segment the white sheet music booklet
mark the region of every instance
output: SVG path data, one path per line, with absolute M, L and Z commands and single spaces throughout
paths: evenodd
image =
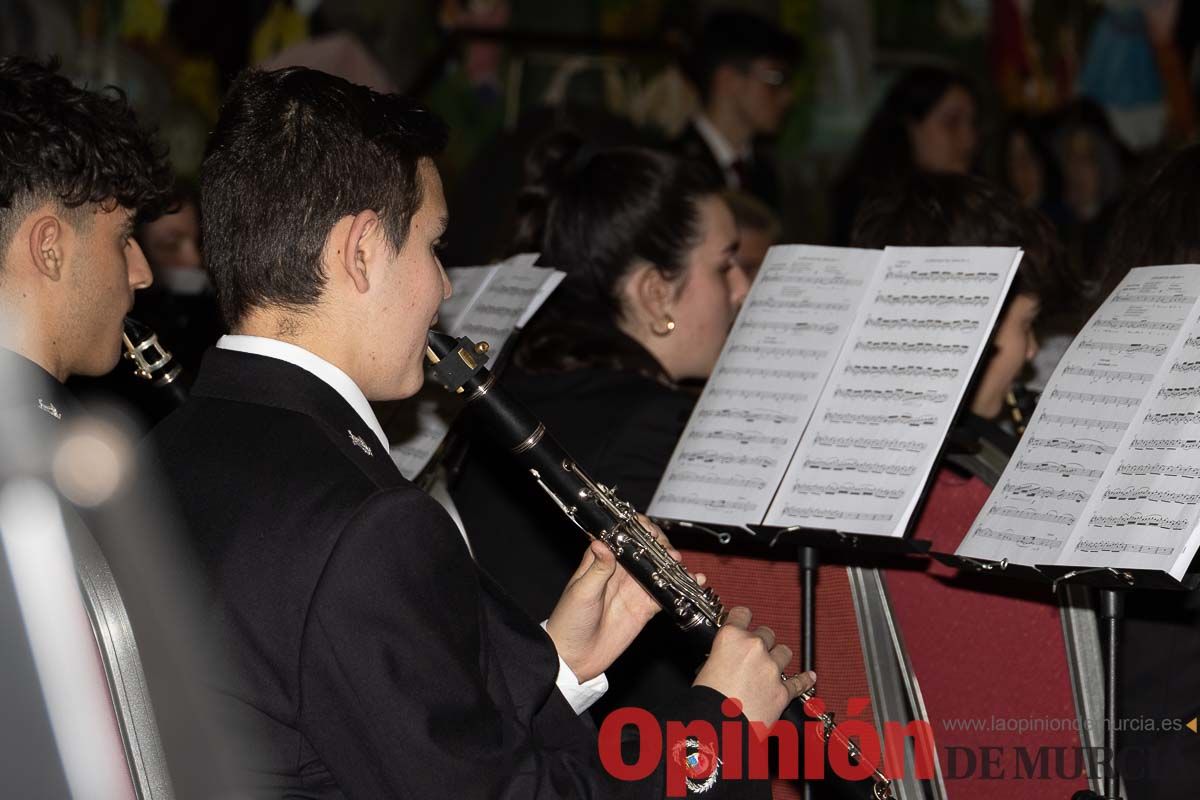
M 1200 265 L 1135 268 L 1110 295 L 1072 343 L 1048 383 L 1017 450 L 956 555 L 1029 566 L 1105 567 L 1163 572 L 1181 581 L 1200 543 L 1200 466 L 1194 458 L 1200 451 Z
M 1016 248 L 888 248 L 883 251 L 790 245 L 771 248 L 673 455 L 647 513 L 655 518 L 723 526 L 792 526 L 889 537 L 903 537 L 996 321 L 1022 253 Z
M 448 333 L 490 343 L 492 354 L 499 354 L 514 332 L 524 326 L 566 275 L 555 269 L 534 266 L 538 253 L 520 254 L 498 264 L 481 267 L 452 268 L 447 270 L 454 293 L 439 309 L 439 327 Z M 416 397 L 406 401 L 387 417 L 384 423 L 390 442 L 390 454 L 403 475 L 411 480 L 423 470 L 442 443 L 457 412 L 455 402 L 439 387 L 427 386 Z

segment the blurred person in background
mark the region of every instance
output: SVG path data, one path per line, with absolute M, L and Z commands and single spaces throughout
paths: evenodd
M 156 217 L 165 207 L 171 181 L 163 151 L 151 134 L 142 128 L 121 93 L 89 91 L 76 87 L 52 67 L 19 58 L 0 59 L 0 312 L 0 357 L 6 360 L 5 374 L 23 378 L 0 385 L 0 406 L 5 412 L 18 409 L 59 421 L 75 402 L 62 385 L 71 375 L 101 376 L 113 369 L 122 353 L 122 321 L 133 305 L 135 291 L 151 286 L 152 274 L 134 232 L 138 222 Z
M 915 171 L 965 174 L 972 171 L 978 150 L 978 100 L 975 88 L 963 74 L 940 66 L 921 66 L 909 70 L 900 77 L 887 93 L 857 142 L 833 187 L 831 240 L 834 245 L 847 245 L 860 204 L 866 197 L 904 180 Z
M 1022 114 L 1016 114 L 1009 118 L 996 140 L 992 171 L 996 180 L 1010 191 L 1027 207 L 1040 211 L 1057 225 L 1066 219 L 1066 211 L 1062 203 L 1062 179 L 1054 153 L 1046 141 L 1043 120 Z
M 673 145 L 676 152 L 710 169 L 728 187 L 755 196 L 775 210 L 780 206 L 779 176 L 763 140 L 778 134 L 793 99 L 790 76 L 799 54 L 799 42 L 762 17 L 736 10 L 716 10 L 706 18 L 685 69 L 696 86 L 702 102 L 702 111 L 691 121 Z
M 132 315 L 156 331 L 162 342 L 175 356 L 188 375 L 194 376 L 204 352 L 215 343 L 223 331 L 213 287 L 202 260 L 200 211 L 197 193 L 188 186 L 177 190 L 172 208 L 167 214 L 139 226 L 135 236 L 140 243 L 155 279 L 152 287 L 138 296 Z
M 1140 591 L 1128 593 L 1118 674 L 1122 716 L 1147 723 L 1121 730 L 1119 746 L 1128 751 L 1128 764 L 1139 766 L 1122 771 L 1130 800 L 1171 800 L 1190 795 L 1200 780 L 1200 740 L 1190 731 L 1170 726 L 1200 716 L 1200 672 L 1190 667 L 1200 661 L 1200 592 Z M 1114 216 L 1104 255 L 1102 298 L 1112 292 L 1132 267 L 1180 264 L 1200 265 L 1200 145 L 1192 145 L 1171 156 L 1144 185 L 1133 190 Z
M 1087 282 L 1086 289 L 1096 291 L 1102 279 L 1101 261 L 1104 242 L 1120 199 L 1129 152 L 1116 136 L 1104 110 L 1091 101 L 1079 100 L 1058 114 L 1052 141 L 1063 179 L 1063 200 L 1067 219 L 1062 228 L 1062 235 L 1071 264 Z
M 777 216 L 763 203 L 754 197 L 736 190 L 728 190 L 722 195 L 733 214 L 738 233 L 739 246 L 735 257 L 746 276 L 747 281 L 752 283 L 760 268 L 770 247 L 778 243 L 781 231 L 781 224 Z

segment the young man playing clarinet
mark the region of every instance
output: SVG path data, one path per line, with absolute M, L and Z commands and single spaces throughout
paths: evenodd
M 231 727 L 255 738 L 244 751 L 248 788 L 265 797 L 358 798 L 470 798 L 663 797 L 663 768 L 636 785 L 611 779 L 598 761 L 596 730 L 578 716 L 604 689 L 603 673 L 653 614 L 656 607 L 602 546 L 593 544 L 544 626 L 524 616 L 474 564 L 457 529 L 438 504 L 402 477 L 389 458 L 388 443 L 367 401 L 410 397 L 422 384 L 426 333 L 450 287 L 435 252 L 448 220 L 434 158 L 445 144 L 446 130 L 436 117 L 401 97 L 382 95 L 313 70 L 246 73 L 231 87 L 202 169 L 203 223 L 208 262 L 231 333 L 207 355 L 187 403 L 151 435 L 176 494 L 210 590 L 207 616 L 235 675 L 214 696 Z M 737 697 L 747 719 L 771 723 L 812 680 L 808 675 L 779 680 L 791 654 L 765 629 L 748 632 L 749 613 L 739 608 L 722 630 L 693 687 L 670 707 L 670 719 L 721 722 L 724 697 Z M 766 782 L 718 779 L 711 796 L 767 796 Z
M 165 207 L 172 180 L 161 150 L 150 133 L 140 127 L 124 97 L 81 89 L 47 66 L 21 58 L 0 58 L 0 416 L 52 428 L 69 416 L 76 401 L 62 385 L 72 375 L 101 376 L 113 369 L 121 355 L 123 318 L 132 306 L 134 292 L 152 284 L 150 269 L 132 233 L 136 220 L 155 218 Z

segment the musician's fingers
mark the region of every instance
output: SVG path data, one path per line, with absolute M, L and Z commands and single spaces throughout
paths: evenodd
M 791 693 L 793 699 L 815 686 L 817 676 L 815 672 L 809 671 L 810 672 L 799 673 L 788 678 L 784 682 Z
M 693 575 L 698 585 L 703 586 L 707 584 L 707 578 L 705 574 L 701 573 L 697 573 Z
M 762 639 L 768 652 L 774 647 L 776 638 L 773 630 L 765 626 L 760 626 L 753 633 L 761 639 Z
M 672 546 L 668 538 L 659 526 L 643 514 L 638 514 L 638 520 L 646 529 L 653 533 L 658 543 L 669 550 L 678 559 L 678 555 Z
M 731 626 L 747 630 L 752 617 L 751 611 L 748 608 L 739 606 L 729 610 L 724 624 L 727 626 Z
M 793 654 L 789 647 L 783 644 L 779 644 L 770 650 L 770 655 L 775 662 L 780 672 L 791 662 Z
M 568 585 L 572 584 L 585 574 L 592 566 L 596 558 L 593 547 L 597 540 L 593 540 L 592 544 L 585 551 L 579 565 L 568 581 Z

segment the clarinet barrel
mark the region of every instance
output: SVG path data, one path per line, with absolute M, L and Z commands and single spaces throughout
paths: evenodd
M 123 333 L 124 357 L 132 363 L 134 372 L 137 377 L 150 383 L 173 409 L 183 405 L 189 395 L 183 379 L 183 370 L 174 357 L 160 342 L 156 333 L 145 324 L 127 316 L 123 322 Z
M 448 390 L 460 394 L 490 438 L 508 451 L 566 517 L 590 537 L 605 541 L 624 568 L 654 597 L 665 613 L 670 616 L 699 655 L 706 656 L 726 613 L 713 589 L 701 587 L 687 570 L 674 559 L 637 517 L 636 511 L 607 487 L 592 480 L 533 415 L 522 404 L 496 385 L 495 375 L 485 368 L 489 350 L 486 342 L 474 343 L 465 337 L 457 339 L 437 331 L 429 331 L 427 356 L 436 377 Z M 811 689 L 792 702 L 781 716 L 800 728 L 817 720 L 826 742 L 846 749 L 854 764 L 863 759 L 856 745 L 838 731 L 831 716 L 821 713 L 805 714 L 805 707 L 815 696 Z M 844 797 L 883 800 L 893 797 L 889 780 L 877 769 L 867 781 L 849 782 L 838 778 L 826 762 L 826 783 Z

